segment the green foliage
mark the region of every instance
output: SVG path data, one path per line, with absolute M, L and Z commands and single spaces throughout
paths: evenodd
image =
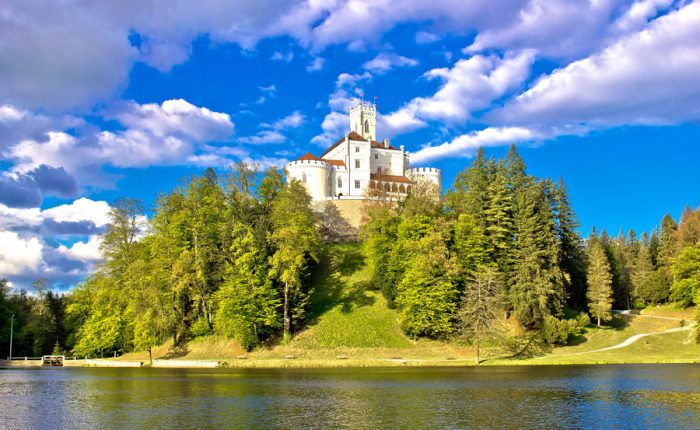
M 499 331 L 497 323 L 503 306 L 501 294 L 502 288 L 502 281 L 501 276 L 497 269 L 493 266 L 479 265 L 473 270 L 473 274 L 467 283 L 462 297 L 457 315 L 459 330 L 460 334 L 468 339 L 473 340 L 477 348 L 476 359 L 479 365 L 481 342 L 486 336 L 493 335 Z
M 683 248 L 679 255 L 673 262 L 671 268 L 673 276 L 673 282 L 671 285 L 671 292 L 670 299 L 685 307 L 698 303 L 700 292 L 700 244 L 693 246 L 687 246 Z
M 537 185 L 518 195 L 519 212 L 516 221 L 518 229 L 516 241 L 515 262 L 512 285 L 510 289 L 510 298 L 513 308 L 513 314 L 524 327 L 540 328 L 546 315 L 559 315 L 563 310 L 565 298 L 564 279 L 559 266 L 559 249 L 553 216 L 542 185 Z
M 437 337 L 448 334 L 453 330 L 452 322 L 456 308 L 457 288 L 456 279 L 456 267 L 454 259 L 450 258 L 444 239 L 439 232 L 431 232 L 417 242 L 415 255 L 410 260 L 407 271 L 397 287 L 396 303 L 402 318 L 402 325 L 407 334 L 414 337 L 421 336 Z
M 578 335 L 582 333 L 586 326 L 590 324 L 590 319 L 587 314 L 581 313 L 574 319 L 560 319 L 550 315 L 545 317 L 540 333 L 542 340 L 548 344 L 553 345 L 566 345 L 572 336 Z
M 207 321 L 206 317 L 202 316 L 197 318 L 194 322 L 190 328 L 191 335 L 195 338 L 209 335 L 212 331 L 208 321 Z
M 599 327 L 601 320 L 608 321 L 612 319 L 612 302 L 613 304 L 612 279 L 610 266 L 602 244 L 597 239 L 589 244 L 589 265 L 587 277 L 588 281 L 588 290 L 587 295 L 589 311 L 592 316 L 596 319 Z

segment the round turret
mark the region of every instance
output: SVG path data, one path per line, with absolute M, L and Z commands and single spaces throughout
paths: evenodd
M 438 190 L 442 190 L 442 174 L 440 169 L 427 167 L 417 167 L 415 168 L 411 168 L 406 171 L 406 176 L 415 182 L 422 181 L 427 181 L 437 186 Z
M 320 160 L 297 160 L 289 162 L 285 165 L 285 169 L 288 180 L 293 178 L 298 180 L 304 184 L 312 199 L 317 202 L 326 200 L 330 194 L 329 190 L 331 183 L 332 166 L 327 162 Z

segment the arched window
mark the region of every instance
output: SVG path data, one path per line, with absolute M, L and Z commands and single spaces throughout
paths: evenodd
M 337 188 L 341 189 L 343 185 L 342 181 L 342 178 L 338 178 L 337 181 Z
M 367 119 L 365 122 L 364 131 L 365 133 L 369 133 L 370 129 L 369 131 L 369 122 Z
M 302 182 L 306 183 L 307 179 L 307 176 L 304 172 L 302 175 Z

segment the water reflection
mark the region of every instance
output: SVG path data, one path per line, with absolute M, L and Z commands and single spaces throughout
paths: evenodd
M 620 366 L 513 367 L 469 369 L 371 369 L 309 370 L 216 370 L 140 369 L 48 369 L 0 371 L 0 428 L 405 428 L 700 428 L 700 367 L 695 365 L 626 365 Z

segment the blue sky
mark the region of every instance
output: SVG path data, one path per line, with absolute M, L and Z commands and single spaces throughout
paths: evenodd
M 99 261 L 99 233 L 104 229 L 110 202 L 120 196 L 141 198 L 148 207 L 159 192 L 170 191 L 183 178 L 211 166 L 221 171 L 238 159 L 278 167 L 308 151 L 319 154 L 348 130 L 347 107 L 357 99 L 378 97 L 378 136 L 411 150 L 413 164 L 443 168 L 445 189 L 481 145 L 492 156 L 502 157 L 510 144 L 517 144 L 532 175 L 565 179 L 585 236 L 593 225 L 616 234 L 621 229 L 653 229 L 667 211 L 677 218 L 685 205 L 699 206 L 700 168 L 700 2 L 657 0 L 512 0 L 356 1 L 332 0 L 282 1 L 229 1 L 161 0 L 83 2 L 50 0 L 31 2 L 11 0 L 0 3 L 0 275 L 22 288 L 38 277 L 46 277 L 59 289 L 71 288 Z

